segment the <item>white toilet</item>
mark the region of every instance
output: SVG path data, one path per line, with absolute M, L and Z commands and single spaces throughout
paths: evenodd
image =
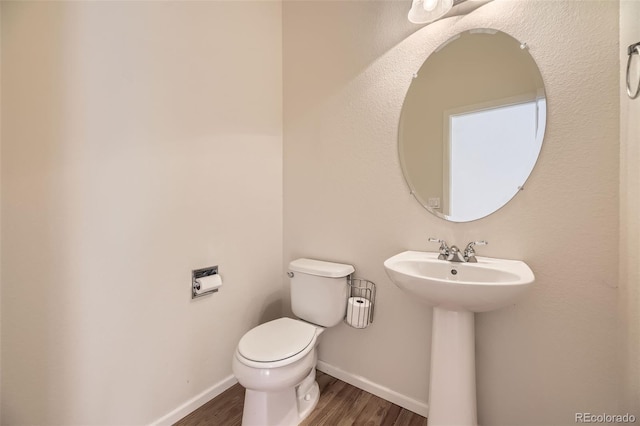
M 296 259 L 289 264 L 289 273 L 291 285 L 291 304 L 293 313 L 301 319 L 281 318 L 265 323 L 250 330 L 241 338 L 232 361 L 232 370 L 241 385 L 246 388 L 242 426 L 297 426 L 315 407 L 319 398 L 319 388 L 315 378 L 318 338 L 325 328 L 338 325 L 345 315 L 348 292 L 348 277 L 355 271 L 351 265 L 307 259 Z

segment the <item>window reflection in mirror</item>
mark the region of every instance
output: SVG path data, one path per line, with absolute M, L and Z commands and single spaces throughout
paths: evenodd
M 518 188 L 513 188 L 513 182 L 521 182 L 517 187 L 522 187 L 535 163 L 541 147 L 543 135 L 538 125 L 540 115 L 546 116 L 546 100 L 542 99 L 513 103 L 509 102 L 495 107 L 480 109 L 449 115 L 448 134 L 448 147 L 445 151 L 445 176 L 449 175 L 449 181 L 444 181 L 444 207 L 449 215 L 463 221 L 469 221 L 491 214 L 496 205 L 505 205 Z M 485 192 L 483 188 L 493 188 Z M 477 170 L 481 166 L 484 170 Z

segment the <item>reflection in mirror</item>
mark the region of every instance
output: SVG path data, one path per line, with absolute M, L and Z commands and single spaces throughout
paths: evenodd
M 427 209 L 438 216 L 454 222 L 472 221 L 489 215 L 503 206 L 522 188 L 537 160 L 542 144 L 546 121 L 546 102 L 543 82 L 537 66 L 529 54 L 527 47 L 503 32 L 487 29 L 475 29 L 460 34 L 447 41 L 429 56 L 411 83 L 404 102 L 399 125 L 399 156 L 404 175 L 413 195 Z

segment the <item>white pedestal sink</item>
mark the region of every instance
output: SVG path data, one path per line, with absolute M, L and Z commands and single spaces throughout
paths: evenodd
M 495 310 L 513 303 L 525 294 L 534 282 L 534 274 L 523 261 L 477 257 L 477 263 L 452 262 L 438 259 L 439 253 L 407 251 L 385 260 L 384 266 L 394 284 L 429 306 L 433 306 L 432 345 L 429 393 L 429 426 L 477 426 L 476 394 L 475 388 L 474 313 Z

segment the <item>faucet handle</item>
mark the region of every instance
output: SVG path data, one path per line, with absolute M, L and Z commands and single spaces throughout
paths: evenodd
M 441 244 L 439 250 L 440 256 L 439 254 L 438 259 L 443 260 L 447 260 L 449 256 L 450 252 L 450 250 L 445 240 L 431 237 L 427 240 L 430 242 L 439 243 Z
M 479 245 L 486 245 L 489 243 L 485 240 L 482 240 L 478 241 L 470 242 L 465 249 L 463 255 L 464 261 L 474 263 L 478 261 L 475 257 L 476 252 L 475 254 L 474 246 Z
M 476 245 L 487 245 L 488 243 L 489 242 L 485 240 L 482 240 L 478 241 L 470 242 L 467 246 L 467 248 L 471 248 Z

